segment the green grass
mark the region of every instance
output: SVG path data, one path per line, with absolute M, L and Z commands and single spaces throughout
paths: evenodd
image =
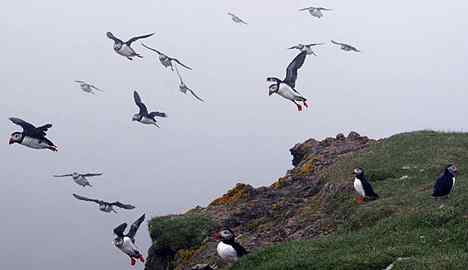
M 468 269 L 468 191 L 467 178 L 463 171 L 468 161 L 468 134 L 458 133 L 441 133 L 425 131 L 397 135 L 372 146 L 364 152 L 345 157 L 321 174 L 325 182 L 352 184 L 351 170 L 359 165 L 365 169 L 377 193 L 382 197 L 378 200 L 358 206 L 354 202 L 354 194 L 336 194 L 335 199 L 326 206 L 326 211 L 335 219 L 338 228 L 335 233 L 312 241 L 296 241 L 278 245 L 258 251 L 244 258 L 233 266 L 232 270 L 255 269 L 264 270 L 313 269 L 347 269 L 366 270 L 383 269 L 400 257 L 406 257 L 410 259 L 397 262 L 393 270 L 404 269 Z M 455 190 L 448 200 L 441 202 L 434 201 L 431 196 L 432 188 L 435 180 L 444 166 L 452 162 L 458 165 L 460 174 L 457 178 Z M 405 175 L 407 179 L 399 179 Z

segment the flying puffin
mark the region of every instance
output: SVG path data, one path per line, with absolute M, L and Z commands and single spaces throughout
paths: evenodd
M 80 80 L 75 80 L 75 82 L 80 84 L 80 86 L 81 90 L 87 93 L 95 94 L 94 90 L 101 91 L 99 92 L 104 92 L 104 91 L 91 84 L 85 82 Z
M 15 124 L 21 126 L 24 132 L 16 132 L 12 133 L 9 142 L 10 145 L 16 143 L 35 149 L 48 149 L 55 152 L 58 151 L 56 146 L 50 140 L 45 137 L 48 129 L 52 127 L 52 124 L 47 124 L 36 128 L 35 126 L 19 118 L 12 117 L 8 119 Z
M 175 68 L 177 75 L 179 79 L 179 90 L 186 95 L 188 90 L 192 95 L 194 97 L 198 100 L 202 102 L 204 102 L 204 100 L 197 95 L 196 96 L 195 92 L 191 89 L 184 83 L 182 78 L 178 70 L 177 66 L 175 66 Z
M 136 259 L 139 259 L 142 263 L 146 262 L 143 256 L 135 244 L 135 236 L 141 223 L 145 220 L 145 213 L 141 217 L 132 224 L 127 234 L 123 234 L 127 226 L 127 222 L 120 225 L 113 230 L 114 233 L 117 237 L 113 241 L 114 246 L 130 257 L 132 266 L 136 264 Z
M 230 262 L 234 262 L 244 255 L 248 254 L 247 250 L 238 243 L 236 241 L 234 232 L 230 228 L 226 228 L 214 236 L 216 240 L 220 241 L 217 246 L 217 252 L 220 257 L 224 260 Z
M 337 42 L 333 40 L 331 40 L 331 42 L 332 44 L 339 45 L 341 49 L 345 51 L 350 51 L 359 52 L 361 51 L 356 48 L 348 44 Z
M 293 46 L 287 49 L 298 49 L 300 51 L 306 51 L 307 53 L 307 55 L 312 55 L 317 56 L 317 55 L 312 49 L 313 46 L 323 45 L 325 43 L 313 43 L 309 44 L 300 44 Z
M 154 35 L 154 33 L 149 34 L 140 36 L 134 37 L 125 42 L 114 36 L 111 32 L 107 32 L 106 34 L 108 38 L 113 40 L 114 41 L 114 45 L 113 47 L 115 52 L 125 57 L 130 60 L 133 60 L 133 57 L 137 56 L 135 57 L 143 58 L 140 54 L 136 53 L 132 47 L 131 49 L 131 44 L 136 40 L 150 37 Z
M 83 187 L 89 186 L 92 187 L 92 186 L 88 180 L 85 178 L 90 177 L 100 176 L 103 174 L 101 173 L 90 173 L 82 174 L 75 172 L 71 173 L 73 174 L 55 175 L 53 176 L 56 177 L 69 177 L 71 176 L 74 182 L 79 185 Z
M 331 11 L 332 9 L 325 8 L 321 7 L 309 7 L 305 8 L 299 9 L 299 11 L 307 11 L 314 17 L 319 18 L 323 17 L 323 15 L 322 11 Z
M 302 111 L 302 106 L 296 102 L 302 102 L 307 109 L 308 105 L 306 102 L 308 100 L 300 94 L 295 88 L 295 84 L 297 77 L 298 73 L 298 69 L 302 67 L 307 55 L 307 51 L 301 51 L 293 60 L 287 67 L 286 76 L 285 80 L 281 80 L 275 77 L 271 77 L 267 78 L 267 82 L 275 82 L 269 86 L 269 94 L 270 96 L 275 93 L 292 102 L 298 107 L 298 111 Z
M 149 113 L 147 108 L 145 104 L 142 102 L 140 97 L 136 90 L 135 92 L 134 90 L 134 100 L 136 104 L 139 108 L 139 112 L 133 116 L 132 121 L 137 121 L 144 124 L 149 124 L 157 126 L 159 129 L 159 126 L 156 121 L 155 117 L 167 117 L 166 113 L 160 112 L 151 112 Z
M 455 165 L 451 164 L 447 166 L 446 167 L 442 175 L 437 179 L 435 184 L 432 196 L 436 198 L 446 197 L 453 191 L 455 183 L 455 176 L 457 175 L 458 171 Z
M 226 13 L 229 15 L 230 15 L 232 20 L 236 23 L 243 24 L 247 25 L 247 23 L 240 18 L 234 14 L 230 12 Z
M 135 206 L 128 204 L 124 204 L 117 201 L 115 202 L 108 202 L 100 200 L 93 199 L 87 198 L 86 197 L 75 194 L 73 194 L 74 197 L 79 200 L 94 202 L 98 204 L 101 211 L 108 213 L 112 212 L 117 213 L 117 211 L 115 211 L 113 207 L 118 207 L 124 209 L 130 210 L 135 208 Z
M 193 69 L 189 67 L 180 62 L 178 59 L 170 57 L 167 55 L 155 49 L 148 46 L 143 43 L 141 43 L 142 46 L 152 51 L 157 53 L 159 57 L 159 60 L 164 67 L 170 67 L 173 72 L 174 68 L 173 61 L 185 68 L 191 70 Z
M 364 170 L 361 168 L 355 168 L 353 172 L 355 176 L 354 183 L 354 188 L 359 195 L 357 199 L 357 203 L 361 204 L 366 200 L 375 200 L 379 198 L 379 197 L 374 191 L 371 185 L 367 180 L 364 174 Z

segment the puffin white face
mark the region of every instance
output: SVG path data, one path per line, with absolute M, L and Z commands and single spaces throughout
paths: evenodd
M 270 97 L 273 93 L 276 93 L 279 89 L 278 85 L 277 84 L 273 84 L 269 86 L 269 93 Z
M 224 230 L 219 233 L 219 234 L 222 240 L 229 240 L 234 238 L 234 234 L 229 230 Z
M 12 133 L 10 138 L 9 143 L 10 145 L 14 143 L 19 143 L 21 141 L 22 135 L 20 132 L 14 132 L 16 133 Z
M 122 237 L 118 237 L 113 240 L 113 244 L 117 247 L 121 247 L 123 245 L 123 241 L 124 242 Z
M 142 117 L 138 114 L 134 114 L 132 118 L 132 121 L 139 121 L 141 118 Z
M 76 172 L 73 172 L 72 175 L 73 178 L 77 178 L 80 177 L 80 174 Z
M 359 168 L 355 168 L 357 169 L 354 169 L 353 174 L 357 175 L 356 176 L 364 174 L 363 173 L 363 169 Z
M 455 176 L 456 175 L 458 171 L 455 165 L 449 165 L 451 166 L 447 167 L 447 169 L 451 174 Z

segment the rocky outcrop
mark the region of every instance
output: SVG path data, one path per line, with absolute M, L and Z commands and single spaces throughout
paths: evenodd
M 378 142 L 362 136 L 352 131 L 347 137 L 340 133 L 334 138 L 327 138 L 321 141 L 310 139 L 303 143 L 295 145 L 290 151 L 293 157 L 292 163 L 294 167 L 270 186 L 255 188 L 249 185 L 239 183 L 225 194 L 211 203 L 206 208 L 198 207 L 189 211 L 186 215 L 194 215 L 206 217 L 214 222 L 213 232 L 224 226 L 230 227 L 240 236 L 238 240 L 250 251 L 284 241 L 299 239 L 311 239 L 332 232 L 336 229 L 336 222 L 343 217 L 330 210 L 330 202 L 343 194 L 352 194 L 352 185 L 325 181 L 322 173 L 339 159 L 344 158 L 348 155 L 364 150 L 370 145 Z M 189 254 L 185 256 L 171 256 L 171 262 L 162 262 L 168 269 L 190 269 L 198 264 L 216 265 L 220 269 L 227 266 L 216 257 L 216 243 L 208 236 L 202 243 L 179 250 L 172 250 L 176 253 Z M 153 252 L 148 260 L 160 260 L 159 255 Z M 147 264 L 146 270 L 164 269 L 152 267 L 152 264 Z

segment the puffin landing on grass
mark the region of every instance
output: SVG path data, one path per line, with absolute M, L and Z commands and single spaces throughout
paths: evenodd
M 244 255 L 248 254 L 247 250 L 238 243 L 237 244 L 234 232 L 231 229 L 227 228 L 220 232 L 215 235 L 215 239 L 220 241 L 217 246 L 217 252 L 220 257 L 225 261 L 230 262 L 234 262 Z
M 374 191 L 371 185 L 367 180 L 364 174 L 364 170 L 361 168 L 357 168 L 352 172 L 355 176 L 354 183 L 354 187 L 356 191 L 359 195 L 356 200 L 358 204 L 362 204 L 366 200 L 375 200 L 379 198 L 379 197 Z
M 455 183 L 455 176 L 457 175 L 458 171 L 455 165 L 451 164 L 450 164 L 448 165 L 447 165 L 443 173 L 436 181 L 433 192 L 432 196 L 436 199 L 441 198 L 448 198 L 448 195 L 453 191 Z

